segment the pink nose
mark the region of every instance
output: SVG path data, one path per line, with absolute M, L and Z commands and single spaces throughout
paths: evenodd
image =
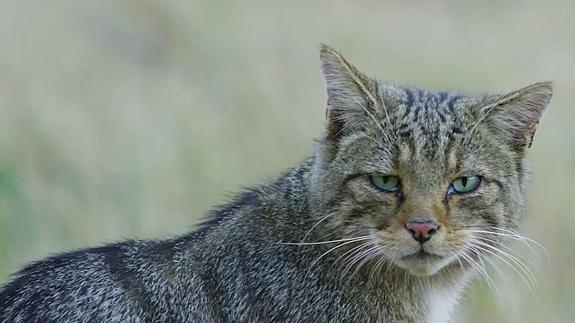
M 421 243 L 423 243 L 429 240 L 433 234 L 437 232 L 439 225 L 436 221 L 432 220 L 411 220 L 406 224 L 406 228 L 412 235 L 414 239 Z

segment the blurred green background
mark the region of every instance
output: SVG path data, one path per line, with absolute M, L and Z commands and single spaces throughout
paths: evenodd
M 0 6 L 0 282 L 25 263 L 56 252 L 128 238 L 161 238 L 188 231 L 214 205 L 224 202 L 231 192 L 273 176 L 305 157 L 313 139 L 320 135 L 324 121 L 325 96 L 317 54 L 318 44 L 323 41 L 340 50 L 365 73 L 401 83 L 436 89 L 457 89 L 470 92 L 510 90 L 538 80 L 554 80 L 556 95 L 540 126 L 530 157 L 532 175 L 524 233 L 545 245 L 549 252 L 549 263 L 516 246 L 528 257 L 540 287 L 535 298 L 517 275 L 505 268 L 502 275 L 490 270 L 499 290 L 492 294 L 483 281 L 477 279 L 458 311 L 456 322 L 572 322 L 575 315 L 575 219 L 573 199 L 575 176 L 575 110 L 570 101 L 575 89 L 575 1 L 560 1 L 222 1 L 112 1 L 36 1 L 4 0 Z

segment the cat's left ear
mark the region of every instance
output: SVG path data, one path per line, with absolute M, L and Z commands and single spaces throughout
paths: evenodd
M 542 115 L 549 103 L 553 93 L 552 84 L 549 82 L 536 83 L 506 94 L 495 99 L 494 103 L 490 104 L 484 108 L 485 117 L 489 119 L 491 125 L 496 129 L 504 131 L 505 140 L 508 141 L 512 148 L 519 151 L 523 151 L 531 146 L 538 123 Z

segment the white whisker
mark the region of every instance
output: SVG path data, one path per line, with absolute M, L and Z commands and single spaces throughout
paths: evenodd
M 363 236 L 365 237 L 360 237 L 353 239 L 341 239 L 346 241 L 344 242 L 343 242 L 325 252 L 321 255 L 315 260 L 311 263 L 310 268 L 311 268 L 320 261 L 323 257 L 337 249 L 341 247 L 349 244 L 367 240 L 371 239 L 371 237 L 369 236 Z
M 459 257 L 463 258 L 470 266 L 479 273 L 481 277 L 483 277 L 491 291 L 495 294 L 498 292 L 494 282 L 485 269 L 485 267 L 481 265 L 474 260 L 471 256 L 466 254 L 465 251 L 456 254 L 457 260 L 460 261 Z
M 317 245 L 330 244 L 340 242 L 353 241 L 358 240 L 358 241 L 362 240 L 366 240 L 370 238 L 370 236 L 359 236 L 361 237 L 348 238 L 333 240 L 326 241 L 312 242 L 278 242 L 278 244 L 287 245 L 296 245 L 300 246 L 313 245 Z
M 306 240 L 307 236 L 321 223 L 328 218 L 338 213 L 334 212 L 333 212 L 323 217 L 317 222 L 307 231 L 302 240 L 302 242 Z
M 537 282 L 533 273 L 530 268 L 526 265 L 519 259 L 511 254 L 504 251 L 496 247 L 490 245 L 486 243 L 479 241 L 474 241 L 480 245 L 490 249 L 494 252 L 499 253 L 504 256 L 521 268 L 523 271 L 527 276 L 534 284 L 537 288 L 538 290 L 538 287 Z
M 489 235 L 499 236 L 502 237 L 521 242 L 539 259 L 541 259 L 540 254 L 535 251 L 530 244 L 531 243 L 538 247 L 545 253 L 545 257 L 549 266 L 549 256 L 547 251 L 545 247 L 538 242 L 532 239 L 522 236 L 515 232 L 506 230 L 501 228 L 489 227 L 498 230 L 498 232 L 491 231 L 487 230 L 467 229 L 468 232 L 473 233 L 481 233 Z
M 514 263 L 514 261 L 510 262 L 504 257 L 500 255 L 496 252 L 478 244 L 478 241 L 476 240 L 473 246 L 473 248 L 484 252 L 488 254 L 488 255 L 492 255 L 496 257 L 511 268 L 523 281 L 529 289 L 535 298 L 538 299 L 536 293 L 537 285 L 533 285 L 533 281 L 528 278 L 530 274 L 525 273 L 525 269 L 524 269 L 519 265 Z M 496 250 L 501 251 L 496 248 L 485 244 L 485 246 L 489 246 Z M 522 262 L 521 265 L 525 266 Z M 515 266 L 519 266 L 519 270 L 517 267 Z

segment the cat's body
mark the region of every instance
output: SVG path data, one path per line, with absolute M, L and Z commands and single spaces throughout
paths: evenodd
M 433 93 L 378 83 L 360 74 L 333 50 L 322 47 L 322 63 L 328 86 L 328 130 L 309 158 L 273 182 L 239 194 L 236 199 L 212 213 L 208 221 L 196 232 L 166 241 L 132 241 L 60 255 L 29 265 L 0 290 L 0 322 L 85 322 L 90 321 L 123 322 L 264 322 L 272 321 L 315 322 L 340 321 L 367 322 L 446 322 L 473 271 L 474 261 L 490 253 L 466 248 L 473 236 L 468 227 L 488 228 L 497 227 L 514 229 L 520 216 L 524 184 L 523 155 L 540 114 L 521 114 L 523 129 L 530 129 L 524 139 L 512 130 L 501 128 L 502 137 L 486 140 L 489 130 L 476 123 L 500 106 L 524 102 L 523 106 L 546 105 L 551 94 L 549 84 L 538 84 L 504 96 L 467 97 L 445 93 Z M 475 174 L 483 181 L 465 197 L 459 195 Z M 499 121 L 502 128 L 515 122 L 507 116 Z M 475 154 L 471 160 L 460 157 L 461 151 Z M 482 114 L 471 111 L 471 106 L 490 110 Z M 467 176 L 464 182 L 450 183 L 459 176 Z M 392 177 L 400 179 L 391 187 Z
M 366 280 L 360 277 L 348 282 L 340 276 L 341 264 L 333 264 L 336 255 L 320 260 L 317 271 L 309 265 L 322 253 L 334 246 L 327 244 L 319 247 L 286 245 L 278 243 L 284 241 L 299 241 L 314 223 L 309 216 L 309 203 L 305 197 L 313 161 L 309 160 L 285 175 L 273 184 L 241 194 L 235 201 L 213 214 L 213 220 L 197 232 L 167 241 L 133 241 L 61 255 L 32 265 L 21 273 L 22 277 L 6 287 L 2 294 L 3 310 L 17 315 L 2 318 L 10 322 L 19 317 L 25 322 L 51 320 L 60 321 L 85 321 L 91 319 L 98 321 L 189 322 L 242 322 L 288 321 L 299 322 L 351 321 L 358 322 L 379 321 L 423 321 L 430 311 L 437 312 L 446 309 L 445 297 L 452 297 L 460 284 L 458 272 L 453 276 L 438 278 L 441 283 L 432 283 L 433 291 L 424 286 L 420 278 L 407 276 L 399 272 L 387 272 L 393 279 Z M 441 300 L 433 299 L 435 291 L 445 291 Z M 432 300 L 438 307 L 429 308 Z

